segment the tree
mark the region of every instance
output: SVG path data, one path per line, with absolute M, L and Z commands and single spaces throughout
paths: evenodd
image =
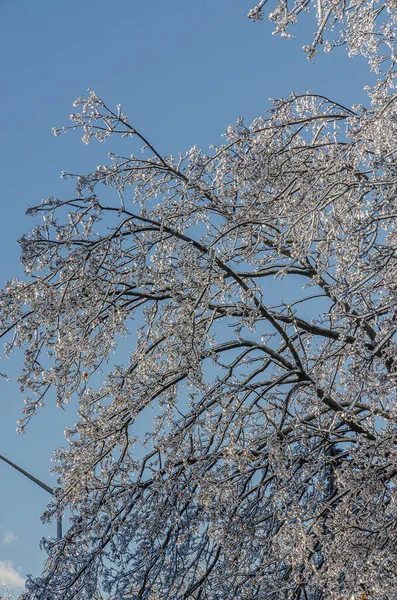
M 6 349 L 24 348 L 25 361 L 19 384 L 28 393 L 20 428 L 24 428 L 52 387 L 61 406 L 76 394 L 79 399 L 79 422 L 68 432 L 69 448 L 55 452 L 61 485 L 45 518 L 69 509 L 73 524 L 62 541 L 47 540 L 48 559 L 41 579 L 30 581 L 24 599 L 58 600 L 110 598 L 115 599 L 282 599 L 393 598 L 396 594 L 396 353 L 396 188 L 395 143 L 397 96 L 390 91 L 390 70 L 372 92 L 372 106 L 348 108 L 320 95 L 307 94 L 274 101 L 273 109 L 247 127 L 241 119 L 227 130 L 225 144 L 206 154 L 195 147 L 179 157 L 164 156 L 131 124 L 120 106 L 113 112 L 93 91 L 76 101 L 71 129 L 82 129 L 84 141 L 120 136 L 144 148 L 143 154 L 110 154 L 110 163 L 77 178 L 76 196 L 70 200 L 47 199 L 29 212 L 42 215 L 44 222 L 20 240 L 26 279 L 10 281 L 1 296 L 2 335 L 14 333 Z M 127 336 L 132 351 L 122 364 L 110 367 L 99 389 L 90 383 L 106 366 L 121 336 Z M 143 441 L 132 434 L 132 425 L 154 406 L 154 426 Z

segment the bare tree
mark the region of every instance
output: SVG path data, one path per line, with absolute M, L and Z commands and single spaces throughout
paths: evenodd
M 24 348 L 26 362 L 19 382 L 28 395 L 20 428 L 24 428 L 51 388 L 55 388 L 59 405 L 78 394 L 79 423 L 68 432 L 69 448 L 56 452 L 57 468 L 62 486 L 45 516 L 70 509 L 73 524 L 62 540 L 45 542 L 48 558 L 42 577 L 28 583 L 27 599 L 53 600 L 94 599 L 104 594 L 113 599 L 289 600 L 367 598 L 390 600 L 397 593 L 396 498 L 396 305 L 397 227 L 395 146 L 397 115 L 397 96 L 384 91 L 372 96 L 372 107 L 349 109 L 320 95 L 308 94 L 275 101 L 272 110 L 248 126 L 241 120 L 227 129 L 225 144 L 206 153 L 195 148 L 177 157 L 163 156 L 130 122 L 120 106 L 113 112 L 94 92 L 76 101 L 72 129 L 83 129 L 83 141 L 119 136 L 144 148 L 143 153 L 110 156 L 111 162 L 77 178 L 76 197 L 64 202 L 50 197 L 29 212 L 43 215 L 44 222 L 20 240 L 27 279 L 10 281 L 1 296 L 2 335 L 13 335 L 6 349 Z M 138 438 L 133 427 L 147 413 L 156 415 L 150 432 Z M 131 354 L 114 367 L 113 349 L 128 347 L 118 337 L 127 336 Z M 93 386 L 92 375 L 108 370 L 100 387 Z

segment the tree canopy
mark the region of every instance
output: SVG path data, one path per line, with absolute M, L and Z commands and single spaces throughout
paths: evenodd
M 336 5 L 319 1 L 317 8 L 320 25 L 311 53 L 328 26 L 347 19 L 341 39 L 354 51 L 369 54 L 380 80 L 371 88 L 369 105 L 349 108 L 313 92 L 274 101 L 271 110 L 248 125 L 241 119 L 227 129 L 224 144 L 205 153 L 195 147 L 177 156 L 163 156 L 130 121 L 120 105 L 113 111 L 94 91 L 76 101 L 70 129 L 81 130 L 85 143 L 123 136 L 129 154 L 109 154 L 109 162 L 76 179 L 76 196 L 66 201 L 50 197 L 29 211 L 44 220 L 20 240 L 26 278 L 10 280 L 0 296 L 1 334 L 7 337 L 7 350 L 23 348 L 25 360 L 19 383 L 27 396 L 20 425 L 23 430 L 52 388 L 60 406 L 76 394 L 79 401 L 78 423 L 67 431 L 68 447 L 55 452 L 61 486 L 45 518 L 69 509 L 72 524 L 62 540 L 45 541 L 48 558 L 41 578 L 29 581 L 25 600 L 121 599 L 259 599 L 309 600 L 361 598 L 389 600 L 397 593 L 396 496 L 397 457 L 396 398 L 396 265 L 397 261 L 396 150 L 397 97 L 393 92 L 394 53 L 382 74 L 379 39 L 392 47 L 396 35 L 393 3 L 357 2 Z M 290 10 L 281 2 L 272 17 L 281 32 L 309 3 L 300 1 Z M 155 416 L 151 430 L 140 439 L 132 428 L 148 411 Z M 128 343 L 130 352 L 119 365 L 112 364 L 112 350 Z M 265 4 L 261 2 L 249 15 L 258 20 Z M 106 364 L 110 365 L 101 385 L 95 384 Z

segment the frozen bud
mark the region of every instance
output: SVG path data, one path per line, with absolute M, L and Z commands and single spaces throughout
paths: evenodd
M 82 97 L 78 97 L 73 103 L 73 107 L 77 108 L 79 106 L 84 103 L 84 99 Z

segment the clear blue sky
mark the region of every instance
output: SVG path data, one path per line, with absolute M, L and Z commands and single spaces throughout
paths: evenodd
M 0 162 L 1 209 L 0 232 L 0 288 L 7 279 L 20 275 L 18 237 L 34 225 L 24 214 L 26 208 L 51 194 L 62 198 L 72 194 L 70 184 L 59 179 L 60 171 L 87 172 L 105 160 L 112 144 L 84 146 L 76 133 L 54 139 L 50 128 L 68 123 L 74 99 L 91 87 L 109 104 L 122 103 L 131 121 L 164 153 L 182 151 L 195 144 L 203 148 L 220 141 L 220 135 L 238 115 L 250 120 L 270 107 L 268 97 L 280 97 L 309 90 L 328 96 L 347 105 L 366 100 L 362 88 L 368 80 L 364 59 L 348 59 L 343 49 L 332 55 L 320 55 L 315 65 L 309 63 L 300 47 L 309 40 L 314 23 L 307 17 L 305 28 L 297 30 L 297 39 L 286 41 L 272 36 L 270 23 L 254 24 L 245 17 L 254 0 L 151 0 L 95 0 L 56 2 L 49 0 L 0 0 L 1 122 Z M 44 555 L 37 546 L 41 536 L 55 534 L 55 525 L 42 526 L 40 519 L 47 501 L 47 494 L 5 465 L 0 463 L 0 576 L 17 586 L 19 574 L 39 574 Z M 15 380 L 20 362 L 18 358 L 10 364 L 0 363 L 0 371 L 6 370 L 14 379 L 10 384 L 0 380 L 0 452 L 52 485 L 56 483 L 49 473 L 53 448 L 64 444 L 63 431 L 67 423 L 74 422 L 73 408 L 65 413 L 48 405 L 31 424 L 25 436 L 17 436 L 15 426 L 23 400 Z

